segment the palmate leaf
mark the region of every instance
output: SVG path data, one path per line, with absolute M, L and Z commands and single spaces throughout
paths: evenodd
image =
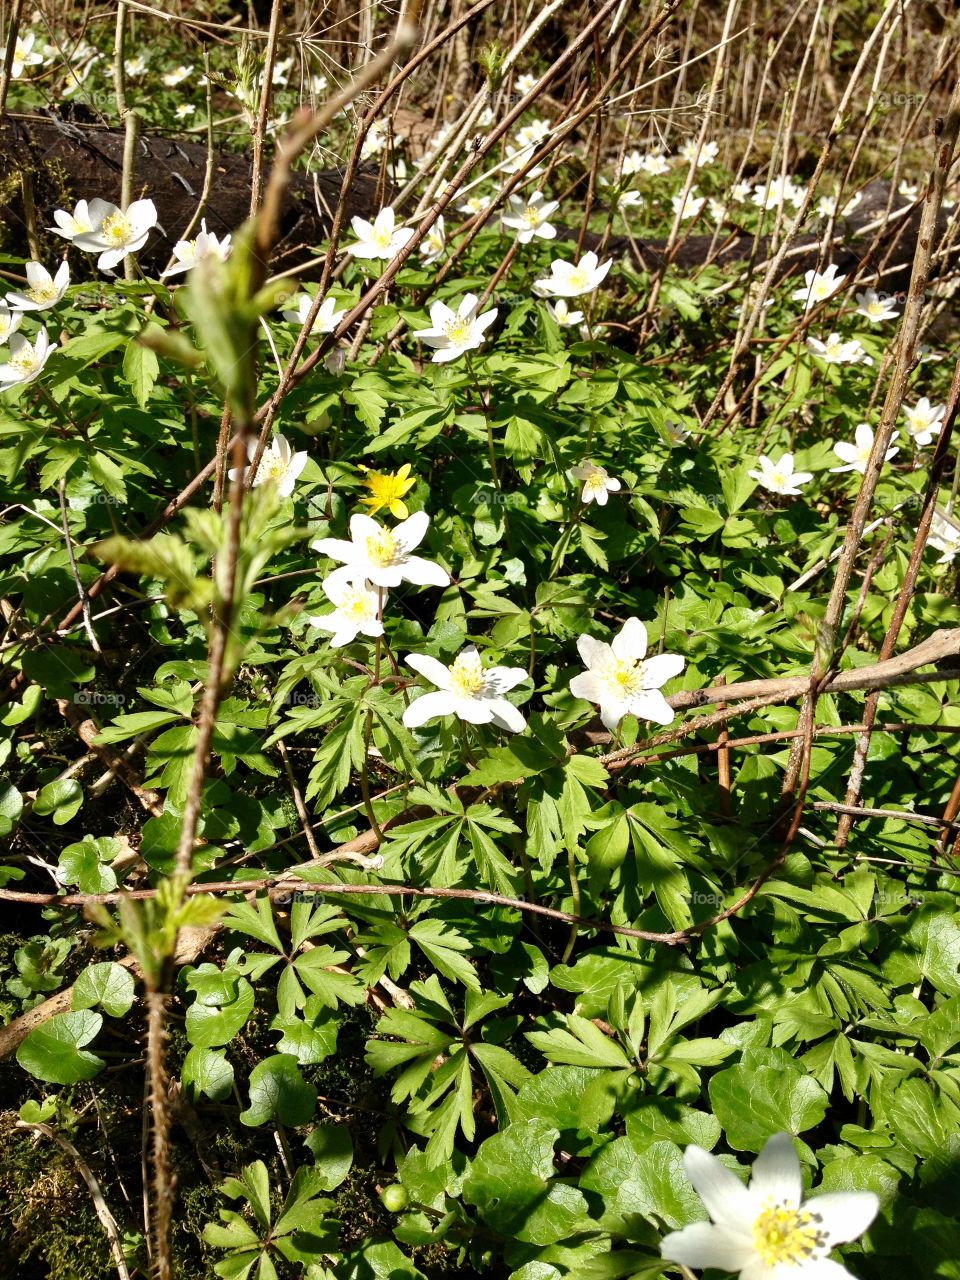
M 565 1025 L 553 1027 L 549 1030 L 526 1033 L 526 1038 L 553 1063 L 609 1069 L 633 1070 L 637 1064 L 633 1063 L 618 1042 L 606 1035 L 590 1021 L 575 1014 L 569 1014 L 565 1020 Z

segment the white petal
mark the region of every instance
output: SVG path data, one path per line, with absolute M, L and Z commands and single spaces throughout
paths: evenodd
M 611 732 L 615 731 L 623 717 L 628 713 L 629 707 L 627 703 L 623 701 L 612 703 L 600 703 L 600 715 L 602 723 Z
M 498 698 L 491 701 L 490 708 L 492 712 L 494 724 L 511 732 L 517 733 L 522 732 L 526 727 L 526 720 L 518 708 L 504 698 Z
M 674 711 L 658 689 L 650 689 L 637 694 L 630 699 L 629 706 L 631 713 L 642 719 L 663 725 L 671 724 L 675 715 Z
M 688 1268 L 705 1268 L 709 1267 L 736 1272 L 740 1271 L 749 1259 L 752 1251 L 749 1240 L 713 1224 L 701 1222 L 687 1226 L 681 1230 L 667 1235 L 661 1242 L 661 1253 L 664 1258 L 679 1263 Z
M 612 660 L 613 652 L 609 644 L 589 635 L 581 635 L 577 642 L 577 649 L 585 665 L 592 670 Z
M 648 642 L 646 629 L 643 623 L 636 617 L 630 617 L 626 621 L 617 636 L 613 639 L 611 647 L 614 655 L 620 659 L 642 659 L 646 652 Z
M 411 551 L 421 543 L 426 534 L 429 524 L 429 515 L 424 511 L 414 513 L 406 519 L 400 522 L 394 529 L 394 537 L 402 546 L 405 552 Z
M 451 694 L 446 691 L 436 691 L 423 694 L 410 704 L 403 713 L 402 720 L 405 725 L 410 728 L 418 728 L 430 720 L 442 717 L 453 713 L 453 702 Z
M 684 1165 L 687 1175 L 714 1222 L 719 1222 L 733 1230 L 751 1230 L 756 1214 L 756 1203 L 754 1198 L 736 1175 L 713 1156 L 698 1146 L 690 1144 L 684 1152 Z
M 777 1133 L 768 1140 L 753 1165 L 750 1186 L 751 1193 L 755 1193 L 761 1200 L 771 1197 L 776 1203 L 784 1203 L 793 1207 L 799 1206 L 802 1195 L 802 1185 L 800 1164 L 791 1136 L 785 1133 Z
M 446 570 L 436 563 L 417 556 L 410 556 L 405 559 L 399 569 L 400 574 L 403 579 L 417 586 L 427 586 L 444 587 L 449 586 L 451 579 Z
M 440 689 L 449 691 L 450 685 L 450 671 L 443 663 L 429 655 L 410 654 L 405 658 L 406 664 L 423 676 Z
M 455 701 L 453 710 L 457 716 L 468 723 L 479 724 L 490 723 L 494 718 L 494 711 L 490 702 L 477 697 L 458 696 Z
M 352 542 L 340 539 L 330 538 L 323 538 L 312 541 L 311 545 L 313 549 L 330 558 L 350 564 L 358 562 L 360 558 L 358 547 Z
M 382 526 L 371 517 L 357 512 L 351 518 L 349 524 L 351 538 L 354 543 L 360 544 L 372 537 L 378 537 L 382 532 Z
M 826 1233 L 831 1245 L 855 1240 L 868 1229 L 879 1210 L 880 1204 L 877 1196 L 870 1192 L 838 1192 L 815 1196 L 805 1206 L 820 1217 L 822 1228 Z
M 528 674 L 525 668 L 511 668 L 500 666 L 496 666 L 487 669 L 484 674 L 485 687 L 494 690 L 499 694 L 505 693 L 528 679 Z
M 665 653 L 650 658 L 644 661 L 644 686 L 648 689 L 658 689 L 669 680 L 680 674 L 685 666 L 685 659 L 680 655 Z

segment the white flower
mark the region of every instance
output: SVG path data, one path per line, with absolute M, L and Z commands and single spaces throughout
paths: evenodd
M 185 65 L 181 64 L 173 70 L 162 75 L 162 81 L 164 85 L 171 88 L 177 86 L 189 77 L 193 71 L 193 64 Z
M 143 54 L 138 54 L 133 57 L 125 60 L 124 65 L 124 69 L 126 74 L 131 77 L 138 78 L 147 72 L 148 65 L 148 58 Z
M 697 167 L 713 163 L 716 159 L 720 148 L 715 141 L 704 142 L 698 153 L 696 139 L 689 139 L 680 149 L 678 153 L 679 157 L 689 164 L 695 162 Z
M 20 334 L 12 333 L 9 339 L 10 357 L 7 363 L 0 365 L 0 383 L 17 384 L 25 384 L 33 381 L 41 372 L 50 354 L 56 347 L 58 343 L 50 343 L 45 328 L 41 327 L 33 344 Z
M 533 121 L 521 128 L 516 135 L 516 143 L 520 148 L 531 149 L 543 142 L 550 134 L 552 127 L 549 121 L 541 118 Z
M 803 188 L 794 183 L 793 178 L 788 175 L 774 178 L 765 183 L 755 185 L 752 200 L 756 206 L 765 211 L 776 209 L 782 203 L 788 203 L 798 207 L 802 204 L 805 192 Z
M 869 1226 L 879 1210 L 879 1200 L 872 1192 L 841 1192 L 821 1194 L 803 1203 L 800 1164 L 789 1135 L 780 1132 L 769 1139 L 754 1164 L 748 1188 L 714 1156 L 692 1144 L 683 1152 L 686 1173 L 710 1215 L 712 1222 L 699 1222 L 667 1235 L 660 1244 L 663 1257 L 689 1268 L 710 1268 L 739 1273 L 747 1280 L 850 1280 L 848 1271 L 828 1258 L 833 1246 L 858 1238 Z
M 898 194 L 906 200 L 912 203 L 918 199 L 919 189 L 917 184 L 911 184 L 905 179 L 901 179 L 898 185 Z
M 720 223 L 724 221 L 727 213 L 727 207 L 720 201 L 711 197 L 708 201 L 708 211 L 711 217 L 715 222 Z
M 175 114 L 177 118 L 182 120 L 190 117 L 195 114 L 196 108 L 194 104 L 190 103 L 181 103 L 175 107 Z
M 286 59 L 280 60 L 275 62 L 272 70 L 271 83 L 274 85 L 285 86 L 289 81 L 294 62 L 292 55 Z
M 466 199 L 464 203 L 458 206 L 458 211 L 467 215 L 473 216 L 486 211 L 489 207 L 491 203 L 491 199 L 490 195 L 474 194 Z
M 572 468 L 570 473 L 574 478 L 583 482 L 581 500 L 585 505 L 595 501 L 598 506 L 606 506 L 609 492 L 618 492 L 622 486 L 619 479 L 611 477 L 604 468 L 587 461 Z
M 174 245 L 173 255 L 177 263 L 162 273 L 163 279 L 189 270 L 205 259 L 212 258 L 223 262 L 229 257 L 231 246 L 231 234 L 229 233 L 220 240 L 216 234 L 207 231 L 205 219 L 201 219 L 201 232 L 192 240 L 181 240 Z
M 409 654 L 404 661 L 437 687 L 437 691 L 423 694 L 408 706 L 403 715 L 403 723 L 410 728 L 417 728 L 432 720 L 452 714 L 471 724 L 491 723 L 510 732 L 522 732 L 526 726 L 525 716 L 503 695 L 529 678 L 525 669 L 502 667 L 483 668 L 478 651 L 474 646 L 467 646 L 449 668 L 436 659 L 425 655 Z
M 695 217 L 700 213 L 706 203 L 706 198 L 698 196 L 695 188 L 688 193 L 685 201 L 681 202 L 681 193 L 673 196 L 671 202 L 675 216 L 679 212 L 683 220 Z
M 322 584 L 323 590 L 335 608 L 332 613 L 320 616 L 309 616 L 308 621 L 313 626 L 332 633 L 330 644 L 332 648 L 338 648 L 353 642 L 359 633 L 371 637 L 383 636 L 384 629 L 381 618 L 382 608 L 387 596 L 387 590 L 373 586 L 364 579 L 338 579 L 332 574 Z
M 655 150 L 646 153 L 639 157 L 636 171 L 641 172 L 649 176 L 661 176 L 670 170 L 670 161 L 668 157 L 663 151 Z M 626 173 L 632 172 L 626 168 L 626 156 L 622 172 Z M 639 155 L 635 151 L 634 155 Z
M 581 635 L 576 645 L 588 670 L 570 681 L 570 690 L 574 696 L 598 704 L 603 725 L 612 732 L 626 715 L 631 714 L 641 719 L 665 725 L 672 722 L 675 714 L 660 691 L 662 685 L 682 671 L 686 661 L 681 655 L 661 654 L 646 658 L 647 636 L 645 625 L 637 617 L 629 617 L 610 645 L 587 635 Z
M 480 114 L 477 119 L 477 125 L 482 128 L 486 128 L 493 124 L 495 118 L 493 110 L 491 106 L 487 105 Z
M 835 264 L 829 264 L 823 273 L 811 269 L 804 274 L 804 286 L 795 290 L 791 295 L 791 299 L 805 302 L 805 310 L 809 310 L 813 305 L 832 296 L 841 286 L 847 276 L 837 274 L 838 269 Z
M 125 211 L 106 201 L 95 199 L 89 203 L 88 214 L 92 228 L 90 232 L 77 234 L 72 241 L 82 252 L 99 253 L 98 266 L 101 270 L 111 270 L 128 255 L 139 251 L 146 242 L 150 231 L 157 225 L 157 211 L 151 199 L 133 201 Z
M 575 265 L 559 259 L 551 262 L 551 278 L 537 280 L 532 287 L 539 296 L 552 296 L 570 298 L 592 292 L 603 282 L 612 265 L 612 258 L 599 265 L 596 253 L 588 252 Z
M 520 244 L 527 244 L 535 237 L 546 239 L 555 239 L 557 230 L 547 220 L 559 206 L 557 201 L 544 202 L 543 192 L 533 192 L 527 200 L 522 196 L 514 195 L 509 198 L 508 213 L 503 216 L 503 225 L 517 232 L 517 239 Z
M 381 120 L 376 120 L 370 126 L 362 144 L 360 156 L 363 161 L 381 153 L 387 144 L 386 124 Z
M 73 214 L 61 209 L 56 210 L 53 216 L 57 226 L 46 229 L 53 233 L 72 241 L 77 235 L 89 233 L 93 230 L 93 223 L 90 216 L 88 202 L 80 199 L 76 204 Z
M 378 587 L 395 588 L 404 580 L 420 586 L 448 586 L 450 579 L 446 571 L 433 562 L 410 554 L 424 539 L 429 523 L 429 516 L 424 512 L 416 512 L 390 530 L 365 514 L 354 514 L 350 520 L 350 541 L 330 538 L 318 539 L 311 544 L 312 548 L 333 559 L 342 561 L 345 567 L 330 574 L 326 582 L 348 581 L 363 578 Z
M 0 304 L 0 345 L 6 345 L 12 335 L 20 328 L 23 318 L 23 312 L 11 312 L 6 305 Z
M 861 192 L 857 192 L 840 207 L 839 202 L 839 194 L 831 196 L 823 196 L 819 198 L 816 211 L 819 216 L 826 218 L 839 216 L 848 217 L 857 207 L 861 202 L 863 197 Z
M 8 307 L 21 311 L 42 311 L 54 306 L 61 300 L 70 281 L 68 262 L 63 260 L 54 277 L 38 262 L 27 262 L 25 268 L 29 287 L 24 292 L 16 291 L 7 294 L 5 302 Z
M 874 289 L 868 289 L 856 295 L 856 300 L 858 304 L 856 311 L 874 323 L 878 323 L 888 319 L 896 318 L 899 314 L 891 299 L 885 295 L 878 294 Z
M 874 432 L 868 423 L 859 423 L 855 431 L 855 443 L 838 442 L 833 445 L 833 451 L 845 465 L 831 468 L 831 472 L 836 473 L 855 471 L 864 474 L 872 451 L 874 440 Z M 886 452 L 884 461 L 890 461 L 899 451 L 899 447 L 891 447 Z M 891 439 L 897 439 L 898 433 L 894 432 Z
M 444 253 L 446 246 L 444 218 L 440 214 L 422 241 L 419 250 L 420 256 L 425 264 L 431 264 L 437 261 Z
M 960 549 L 960 530 L 954 523 L 936 510 L 933 514 L 930 531 L 926 543 L 942 553 L 937 563 L 952 563 Z
M 517 146 L 512 143 L 508 143 L 505 150 L 505 156 L 501 166 L 506 174 L 514 174 L 527 165 L 536 147 L 536 143 L 530 143 L 525 146 Z M 526 176 L 530 178 L 536 177 L 543 173 L 543 168 L 540 164 L 527 171 Z
M 922 397 L 912 409 L 904 405 L 907 430 L 914 443 L 919 446 L 925 446 L 933 440 L 940 430 L 945 409 L 945 405 L 932 405 L 928 397 Z
M 533 89 L 537 82 L 537 76 L 531 73 L 523 73 L 516 78 L 515 85 L 515 91 L 521 95 L 525 95 Z
M 331 296 L 327 296 L 319 309 L 311 330 L 311 334 L 325 334 L 333 332 L 347 313 L 346 309 L 336 311 L 336 300 Z M 282 311 L 283 318 L 292 323 L 296 323 L 303 327 L 315 299 L 302 292 L 294 298 L 295 309 Z
M 321 73 L 316 73 L 311 75 L 306 86 L 308 92 L 314 95 L 319 95 L 327 89 L 329 83 L 325 75 Z
M 270 481 L 276 484 L 278 494 L 284 498 L 292 495 L 296 482 L 306 463 L 309 456 L 304 452 L 294 453 L 285 437 L 279 433 L 275 433 L 270 445 L 263 453 L 253 481 L 253 488 Z M 248 459 L 252 461 L 257 449 L 257 439 L 250 439 L 247 445 Z M 231 468 L 228 473 L 231 481 L 237 480 L 239 468 Z M 244 469 L 244 480 L 249 475 L 249 469 Z
M 802 472 L 794 472 L 794 454 L 785 453 L 775 462 L 765 455 L 759 455 L 759 470 L 749 470 L 748 475 L 768 491 L 785 496 L 796 496 L 800 494 L 802 485 L 806 484 L 813 478 L 812 473 Z
M 359 259 L 392 259 L 407 243 L 414 234 L 413 228 L 395 227 L 395 216 L 393 208 L 388 206 L 378 213 L 373 223 L 356 216 L 351 219 L 352 228 L 358 239 L 355 243 L 347 246 L 346 250 Z
M 829 363 L 845 364 L 850 363 L 871 362 L 858 340 L 843 341 L 837 333 L 831 333 L 825 342 L 809 336 L 804 343 L 811 353 Z
M 690 436 L 690 428 L 681 423 L 666 418 L 661 429 L 661 433 L 667 444 L 673 447 L 681 443 Z
M 483 344 L 486 331 L 496 318 L 499 309 L 495 307 L 481 315 L 477 315 L 478 297 L 468 292 L 462 299 L 456 312 L 439 300 L 430 306 L 431 327 L 414 332 L 414 336 L 420 338 L 430 347 L 435 349 L 431 360 L 436 363 L 448 362 Z
M 742 180 L 735 183 L 730 191 L 730 196 L 733 201 L 737 203 L 746 203 L 750 198 L 752 189 L 751 184 L 747 181 Z
M 578 310 L 570 310 L 565 298 L 557 298 L 553 304 L 549 300 L 545 303 L 547 310 L 555 322 L 561 327 L 570 327 L 579 324 L 583 319 L 583 312 Z
M 14 54 L 11 69 L 11 78 L 20 79 L 26 68 L 43 64 L 44 58 L 40 52 L 34 49 L 36 38 L 35 33 L 28 31 L 15 40 Z

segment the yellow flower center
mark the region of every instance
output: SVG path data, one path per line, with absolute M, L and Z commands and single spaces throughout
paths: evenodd
M 459 695 L 472 698 L 478 696 L 484 684 L 483 672 L 478 654 L 459 655 L 450 670 L 451 686 L 452 690 Z
M 283 458 L 278 454 L 270 452 L 264 454 L 258 469 L 257 482 L 268 481 L 278 481 L 283 478 L 287 470 L 287 466 Z
M 819 1217 L 806 1209 L 772 1204 L 759 1215 L 754 1224 L 754 1244 L 757 1252 L 767 1266 L 785 1263 L 799 1264 L 808 1259 L 825 1243 L 823 1235 L 817 1225 Z
M 389 530 L 383 528 L 367 537 L 364 544 L 365 552 L 370 563 L 379 568 L 384 568 L 392 565 L 397 557 L 398 548 L 395 537 Z
M 27 343 L 20 350 L 10 361 L 11 366 L 22 375 L 32 374 L 38 366 L 38 362 L 35 350 Z
M 133 233 L 131 225 L 125 214 L 118 212 L 105 218 L 101 226 L 101 233 L 104 239 L 118 247 L 123 246 L 133 238 Z
M 814 282 L 811 292 L 814 299 L 818 300 L 822 300 L 828 297 L 831 291 L 831 285 L 827 282 L 822 280 Z
M 340 613 L 350 620 L 350 622 L 358 624 L 375 616 L 376 610 L 372 597 L 359 586 L 351 586 L 342 602 L 338 607 Z
M 603 677 L 615 700 L 626 700 L 640 694 L 644 688 L 644 665 L 642 661 L 631 659 L 621 659 L 615 657 L 603 672 Z
M 26 291 L 26 296 L 40 304 L 52 302 L 56 301 L 58 296 L 57 289 L 52 280 L 48 280 L 33 287 Z
M 527 206 L 524 211 L 522 217 L 524 222 L 531 228 L 536 228 L 539 224 L 541 215 L 539 209 L 534 206 Z
M 472 318 L 465 318 L 457 316 L 445 322 L 443 326 L 445 334 L 452 345 L 461 345 L 469 340 L 472 330 Z
M 392 232 L 384 230 L 375 230 L 373 238 L 373 242 L 375 246 L 386 254 L 390 251 L 393 237 Z
M 839 339 L 831 341 L 829 339 L 825 345 L 825 354 L 832 359 L 838 358 L 842 353 L 842 342 Z
M 585 492 L 595 496 L 605 491 L 606 487 L 606 472 L 598 468 L 590 473 L 586 478 L 584 482 L 584 486 Z
M 579 290 L 583 290 L 589 288 L 589 280 L 586 271 L 580 268 L 576 268 L 569 276 L 569 283 L 572 288 Z
M 774 470 L 771 474 L 769 480 L 770 485 L 778 489 L 784 488 L 787 483 L 787 479 L 784 473 L 779 470 Z

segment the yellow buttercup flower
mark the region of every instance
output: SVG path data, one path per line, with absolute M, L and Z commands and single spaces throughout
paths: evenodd
M 388 509 L 391 515 L 400 521 L 408 517 L 408 509 L 402 498 L 416 483 L 416 478 L 409 478 L 410 464 L 404 464 L 396 473 L 382 473 L 360 466 L 360 470 L 366 472 L 363 484 L 370 490 L 371 496 L 361 499 L 361 503 L 369 508 L 371 516 L 375 514 L 384 507 Z

